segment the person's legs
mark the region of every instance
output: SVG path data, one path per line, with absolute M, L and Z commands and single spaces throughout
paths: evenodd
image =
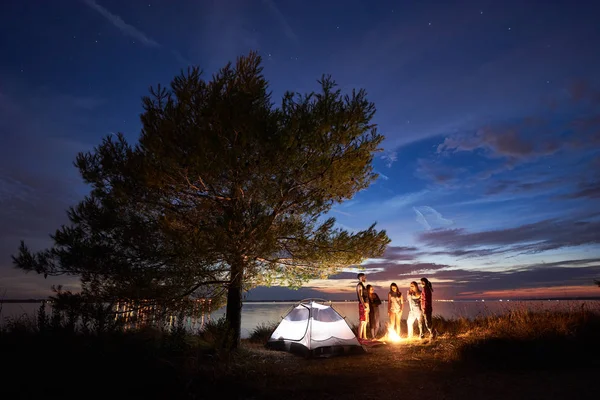
M 361 339 L 366 339 L 366 331 L 367 323 L 366 314 L 364 306 L 360 303 L 358 304 L 359 310 L 359 319 L 358 338 Z
M 423 332 L 423 315 L 420 311 L 418 314 L 418 321 L 419 333 L 419 337 L 422 338 L 424 337 Z
M 360 322 L 360 334 L 359 338 L 366 339 L 367 339 L 367 333 L 368 325 L 368 321 L 364 320 Z
M 395 326 L 396 332 L 400 337 L 401 333 L 401 315 L 400 313 L 396 313 L 395 316 Z
M 378 321 L 375 314 L 377 314 L 373 311 L 371 311 L 369 315 L 369 329 L 371 336 L 372 339 L 375 339 L 378 331 Z
M 369 312 L 365 312 L 365 320 L 364 333 L 364 337 L 365 339 L 369 338 L 367 336 L 368 329 L 370 325 Z
M 413 336 L 413 331 L 414 327 L 415 317 L 414 313 L 411 311 L 408 316 L 407 321 L 407 328 L 408 334 L 407 332 L 407 337 L 410 338 Z
M 360 333 L 359 338 L 364 339 L 366 339 L 366 323 L 365 321 L 361 321 L 360 326 Z
M 424 312 L 424 319 L 426 327 L 429 332 L 431 337 L 434 338 L 436 336 L 434 328 L 433 330 L 432 319 L 432 311 L 429 310 Z
M 388 314 L 389 318 L 388 329 L 395 330 L 395 314 L 391 312 L 389 313 Z

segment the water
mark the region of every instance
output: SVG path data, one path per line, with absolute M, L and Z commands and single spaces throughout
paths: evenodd
M 537 300 L 533 301 L 464 301 L 444 302 L 438 301 L 434 302 L 434 314 L 447 318 L 457 318 L 461 317 L 470 318 L 481 316 L 502 314 L 512 310 L 528 309 L 534 311 L 550 310 L 555 311 L 571 311 L 576 312 L 581 310 L 582 306 L 589 310 L 600 312 L 600 300 Z M 247 338 L 256 327 L 262 324 L 268 324 L 280 321 L 295 303 L 289 302 L 248 302 L 243 305 L 242 318 L 242 338 Z M 40 303 L 3 303 L 0 315 L 0 320 L 5 322 L 6 318 L 14 318 L 25 317 L 34 320 Z M 358 325 L 358 310 L 356 302 L 331 302 L 332 306 L 343 316 L 350 325 Z M 213 312 L 204 319 L 217 319 L 225 315 L 225 307 Z M 387 319 L 387 303 L 380 305 L 380 318 L 382 325 Z M 408 316 L 408 306 L 404 305 L 403 320 Z

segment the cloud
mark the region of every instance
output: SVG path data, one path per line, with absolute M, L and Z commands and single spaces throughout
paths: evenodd
M 422 225 L 425 229 L 430 230 L 432 229 L 431 223 L 438 226 L 448 226 L 453 224 L 454 222 L 451 220 L 443 218 L 441 214 L 433 208 L 428 206 L 416 206 L 412 208 L 416 214 L 416 221 Z
M 388 246 L 385 252 L 383 257 L 386 259 L 401 260 L 413 260 L 416 258 L 418 249 L 416 247 L 406 246 Z
M 600 161 L 597 161 L 600 150 L 600 90 L 587 83 L 573 84 L 569 95 L 556 102 L 556 110 L 545 109 L 537 116 L 530 116 L 510 123 L 488 125 L 479 129 L 447 135 L 437 147 L 437 151 L 428 158 L 418 158 L 417 176 L 437 186 L 441 185 L 457 194 L 457 190 L 468 190 L 474 199 L 468 203 L 473 204 L 495 201 L 513 201 L 521 198 L 544 195 L 549 199 L 597 199 L 600 195 L 600 176 L 596 171 L 600 169 Z M 419 222 L 428 230 L 426 221 L 419 217 Z
M 557 197 L 563 199 L 595 199 L 600 198 L 600 155 L 595 155 L 590 161 L 586 163 L 581 160 L 577 160 L 583 169 L 577 174 L 578 180 L 577 184 L 573 187 L 571 192 Z M 575 176 L 564 177 L 570 182 L 577 180 Z M 600 154 L 600 149 L 598 151 Z
M 352 215 L 353 214 L 343 211 L 342 211 L 336 208 L 332 208 L 331 211 L 332 212 L 347 216 L 351 217 Z M 346 229 L 345 227 L 344 229 Z
M 571 82 L 568 88 L 569 94 L 572 100 L 579 103 L 583 102 L 585 103 L 600 104 L 600 90 L 593 86 L 588 80 L 578 79 Z
M 233 61 L 241 55 L 261 49 L 259 41 L 260 35 L 256 27 L 256 22 L 251 18 L 256 9 L 253 3 L 241 0 L 219 1 L 220 0 L 196 2 L 198 26 L 200 30 L 197 34 L 197 39 L 192 44 L 188 52 L 191 58 L 203 60 L 202 65 L 207 70 L 217 70 L 221 68 L 228 62 Z
M 51 280 L 45 280 L 36 274 L 26 274 L 13 268 L 10 256 L 16 254 L 20 241 L 24 239 L 26 243 L 34 252 L 52 245 L 49 235 L 62 225 L 68 222 L 66 211 L 76 196 L 74 192 L 72 183 L 49 176 L 43 177 L 39 175 L 22 170 L 7 170 L 0 167 L 0 278 L 1 286 L 8 288 L 7 297 L 11 298 L 38 297 L 50 294 L 50 286 L 58 284 L 74 284 L 76 278 L 62 277 Z
M 505 158 L 510 160 L 515 164 L 554 154 L 562 150 L 584 149 L 600 145 L 600 114 L 598 106 L 600 102 L 600 90 L 582 81 L 571 84 L 569 97 L 542 111 L 546 115 L 551 118 L 529 117 L 523 118 L 518 122 L 510 125 L 500 124 L 484 126 L 471 133 L 462 132 L 447 136 L 437 148 L 438 153 L 472 152 L 480 149 L 490 158 Z
M 48 294 L 51 283 L 66 283 L 68 279 L 49 282 L 34 274 L 25 275 L 22 271 L 14 270 L 10 256 L 16 253 L 21 239 L 34 250 L 40 250 L 51 245 L 50 234 L 68 221 L 66 210 L 80 199 L 87 190 L 72 163 L 78 152 L 91 149 L 91 145 L 84 142 L 83 132 L 93 131 L 90 112 L 105 104 L 101 99 L 22 87 L 11 87 L 11 95 L 4 91 L 0 95 L 0 135 L 3 139 L 0 149 L 0 281 L 11 286 L 10 297 L 29 295 L 37 288 L 40 295 Z M 7 86 L 17 86 L 14 79 L 6 79 Z
M 189 66 L 193 64 L 187 57 L 183 56 L 180 52 L 176 50 L 172 50 L 172 54 L 179 63 L 185 65 Z
M 387 152 L 382 155 L 381 158 L 386 162 L 386 166 L 389 168 L 391 167 L 393 163 L 397 161 L 397 152 L 393 151 L 389 152 Z
M 379 178 L 386 181 L 389 180 L 389 177 L 382 173 L 378 171 L 374 171 L 377 175 L 378 173 L 378 178 Z
M 468 172 L 465 168 L 452 166 L 443 164 L 441 161 L 422 158 L 417 159 L 416 175 L 424 179 L 432 181 L 436 184 L 447 186 L 452 186 L 456 184 L 460 176 Z
M 0 299 L 42 299 L 52 294 L 51 287 L 61 285 L 66 290 L 77 291 L 81 288 L 80 283 L 78 278 L 69 276 L 62 276 L 56 277 L 48 276 L 46 279 L 41 275 L 33 273 L 26 274 L 23 272 L 14 268 L 4 270 L 0 275 L 1 279 L 0 292 Z
M 459 269 L 439 271 L 430 277 L 437 292 L 444 292 L 453 297 L 474 298 L 491 297 L 498 296 L 493 292 L 513 292 L 513 297 L 529 297 L 535 292 L 537 296 L 549 296 L 545 292 L 550 288 L 554 288 L 560 294 L 561 288 L 567 287 L 592 285 L 594 278 L 600 274 L 600 264 L 596 258 L 589 260 L 580 260 L 566 261 L 549 266 L 542 264 L 531 265 L 526 268 L 510 271 L 501 272 L 495 271 L 468 271 Z M 579 266 L 583 261 L 592 265 L 586 266 Z M 435 284 L 436 280 L 441 282 Z
M 137 40 L 147 47 L 153 47 L 157 48 L 161 45 L 153 40 L 144 33 L 133 26 L 128 24 L 119 16 L 111 12 L 93 0 L 82 0 L 87 6 L 96 11 L 117 28 L 125 35 Z
M 595 182 L 587 183 L 583 183 L 578 185 L 578 190 L 573 193 L 563 196 L 563 198 L 571 199 L 580 198 L 591 198 L 595 199 L 600 198 L 600 180 Z
M 288 39 L 293 40 L 291 41 L 297 42 L 298 38 L 296 34 L 281 11 L 276 5 L 273 0 L 263 0 L 263 3 L 266 4 L 270 11 L 273 15 L 282 28 L 284 33 Z
M 330 286 L 337 286 L 341 282 L 355 281 L 357 272 L 363 272 L 367 274 L 369 283 L 384 287 L 389 285 L 392 280 L 407 281 L 415 279 L 413 275 L 419 274 L 425 271 L 433 271 L 452 267 L 448 265 L 435 263 L 424 261 L 420 261 L 419 258 L 422 254 L 417 247 L 409 246 L 388 246 L 384 254 L 381 258 L 367 260 L 358 267 L 350 268 L 325 280 L 319 280 L 319 286 L 328 281 Z M 310 281 L 307 286 L 313 287 L 314 281 Z
M 66 94 L 60 94 L 55 97 L 56 103 L 62 106 L 66 106 L 70 108 L 79 109 L 87 111 L 92 111 L 97 109 L 106 103 L 105 99 L 89 96 L 78 96 Z
M 425 196 L 430 192 L 427 190 L 421 190 L 423 191 L 413 192 L 395 196 L 385 200 L 382 202 L 377 202 L 377 207 L 381 209 L 387 209 L 385 210 L 394 209 L 399 209 L 407 207 L 421 200 Z
M 401 288 L 408 287 L 408 283 L 426 275 L 434 284 L 436 298 L 459 298 L 522 297 L 547 297 L 551 295 L 562 297 L 575 293 L 584 293 L 586 285 L 591 286 L 594 279 L 600 276 L 600 258 L 587 258 L 515 265 L 511 270 L 491 270 L 483 266 L 476 269 L 465 269 L 450 265 L 428 262 L 403 262 L 397 263 L 392 254 L 383 262 L 363 265 L 369 283 L 385 291 L 391 282 L 396 282 Z M 356 282 L 356 273 L 344 273 L 325 280 L 320 280 L 314 286 L 310 283 L 306 286 L 320 291 L 328 288 L 329 292 L 334 292 L 342 287 L 348 298 L 353 298 L 353 288 Z
M 535 191 L 538 192 L 547 189 L 555 188 L 566 182 L 564 178 L 553 178 L 544 180 L 542 179 L 530 181 L 507 179 L 501 179 L 492 183 L 486 188 L 485 193 L 487 195 L 495 195 L 501 193 L 510 193 L 517 194 Z
M 569 286 L 555 286 L 511 289 L 487 290 L 476 292 L 467 292 L 459 293 L 458 299 L 479 299 L 483 298 L 492 299 L 538 299 L 571 298 L 597 298 L 597 288 L 589 285 L 571 285 Z
M 549 219 L 512 228 L 477 232 L 467 232 L 464 228 L 435 230 L 424 232 L 418 235 L 418 240 L 428 246 L 445 249 L 449 255 L 455 255 L 459 252 L 466 256 L 480 256 L 493 254 L 514 253 L 535 253 L 569 247 L 600 244 L 600 220 L 596 219 L 597 215 L 592 215 L 588 218 L 584 218 L 569 220 Z
M 600 258 L 586 258 L 514 265 L 510 270 L 491 270 L 485 266 L 474 269 L 466 269 L 451 265 L 415 260 L 411 262 L 404 261 L 426 254 L 419 253 L 417 247 L 405 246 L 389 246 L 383 258 L 362 264 L 360 271 L 367 273 L 367 282 L 375 287 L 378 292 L 387 292 L 391 282 L 397 283 L 403 291 L 410 282 L 426 276 L 434 283 L 436 299 L 529 298 L 565 297 L 571 295 L 590 295 L 590 290 L 586 290 L 586 286 L 591 286 L 594 278 L 600 277 Z M 252 299 L 296 299 L 308 297 L 323 297 L 333 300 L 354 300 L 357 268 L 351 268 L 330 278 L 311 281 L 298 291 L 294 291 L 281 287 L 269 289 L 261 288 L 252 290 Z
M 517 130 L 512 128 L 504 129 L 486 127 L 476 131 L 475 135 L 459 135 L 447 137 L 442 144 L 438 146 L 438 153 L 446 152 L 473 151 L 479 149 L 487 150 L 491 157 L 506 157 L 511 159 L 522 160 L 534 158 L 555 153 L 560 148 L 557 142 L 550 141 L 542 142 L 525 139 Z
M 390 259 L 385 261 L 374 263 L 366 263 L 361 266 L 360 272 L 364 272 L 367 276 L 367 283 L 380 288 L 388 288 L 391 282 L 396 282 L 400 287 L 408 286 L 409 282 L 418 279 L 423 275 L 430 275 L 435 273 L 435 271 L 451 267 L 447 265 L 427 262 L 396 262 L 396 260 Z M 352 272 L 343 272 L 327 279 L 322 279 L 309 281 L 304 287 L 311 289 L 327 290 L 332 293 L 335 292 L 349 292 L 353 293 L 356 283 L 356 271 Z

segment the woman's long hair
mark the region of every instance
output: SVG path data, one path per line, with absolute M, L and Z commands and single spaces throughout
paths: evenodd
M 417 282 L 416 281 L 412 281 L 410 284 L 411 287 L 414 287 L 414 291 L 412 288 L 409 288 L 409 294 L 413 295 L 416 294 L 420 294 L 421 292 L 421 290 L 420 290 Z
M 396 283 L 394 282 L 395 283 L 391 283 L 390 288 L 390 293 L 392 297 L 400 297 L 401 295 L 400 291 Z M 396 292 L 395 292 L 391 289 L 394 287 L 396 287 Z
M 422 284 L 424 281 L 424 286 L 428 288 L 431 292 L 433 292 L 433 288 L 431 282 L 426 278 L 425 277 L 421 278 L 421 280 Z

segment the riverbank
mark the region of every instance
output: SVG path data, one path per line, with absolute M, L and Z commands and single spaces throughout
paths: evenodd
M 407 340 L 370 347 L 361 355 L 325 358 L 304 358 L 289 353 L 267 350 L 264 346 L 274 324 L 259 325 L 235 354 L 220 351 L 223 323 L 209 323 L 202 332 L 192 335 L 182 330 L 167 332 L 151 328 L 125 332 L 115 329 L 102 332 L 76 332 L 66 324 L 52 321 L 41 329 L 34 324 L 14 324 L 0 332 L 0 352 L 4 369 L 1 392 L 8 398 L 91 398 L 124 397 L 131 399 L 199 399 L 204 398 L 233 399 L 395 399 L 406 396 L 428 399 L 484 398 L 489 399 L 556 399 L 576 395 L 578 399 L 595 399 L 598 395 L 596 380 L 600 370 L 600 349 L 596 342 L 600 336 L 600 314 L 583 310 L 578 313 L 533 313 L 525 311 L 487 319 L 435 319 L 440 335 L 437 339 Z
M 4 374 L 2 392 L 9 398 L 33 399 L 40 398 L 101 398 L 125 396 L 130 399 L 200 399 L 204 398 L 233 399 L 395 399 L 412 394 L 422 400 L 435 399 L 564 399 L 577 392 L 577 399 L 597 399 L 598 390 L 594 383 L 600 371 L 598 367 L 564 364 L 546 368 L 528 368 L 518 364 L 514 370 L 500 369 L 444 361 L 445 347 L 455 347 L 459 344 L 454 340 L 438 340 L 435 344 L 421 343 L 383 346 L 369 349 L 365 355 L 319 359 L 305 359 L 286 353 L 264 350 L 262 346 L 246 342 L 238 355 L 225 359 L 206 353 L 199 359 L 173 359 L 172 355 L 163 359 L 159 355 L 130 350 L 128 359 L 110 353 L 103 355 L 87 351 L 71 360 L 29 359 L 27 365 L 11 364 L 15 368 Z
M 211 381 L 210 386 L 220 389 L 223 398 L 287 399 L 396 399 L 411 395 L 421 400 L 440 399 L 563 399 L 577 393 L 577 399 L 597 399 L 598 389 L 594 383 L 600 371 L 600 365 L 575 365 L 561 361 L 543 367 L 538 363 L 534 366 L 515 362 L 514 368 L 498 368 L 494 365 L 462 361 L 454 356 L 460 356 L 460 349 L 472 339 L 444 338 L 432 342 L 428 340 L 407 342 L 370 348 L 366 354 L 359 356 L 338 357 L 326 359 L 302 359 L 287 353 L 276 353 L 248 344 L 243 358 L 236 361 L 229 373 Z

